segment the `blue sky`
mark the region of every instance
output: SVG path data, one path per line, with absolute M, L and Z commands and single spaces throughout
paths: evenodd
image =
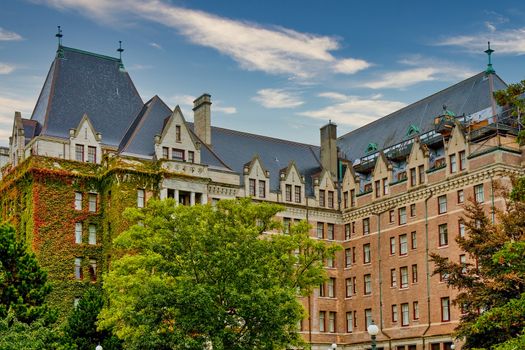
M 231 0 L 227 1 L 129 0 L 112 1 L 94 0 L 40 0 L 26 1 L 4 0 L 0 2 L 0 145 L 6 145 L 11 132 L 14 110 L 20 110 L 25 118 L 29 118 L 56 50 L 56 25 L 63 26 L 63 45 L 117 57 L 118 40 L 123 40 L 123 61 L 144 101 L 157 94 L 171 107 L 180 105 L 187 120 L 192 120 L 191 100 L 205 92 L 212 94 L 212 125 L 314 144 L 319 144 L 319 128 L 330 120 L 338 124 L 338 135 L 343 134 L 485 69 L 487 60 L 484 50 L 489 39 L 495 51 L 493 61 L 495 70 L 508 84 L 525 79 L 525 1 L 317 1 Z

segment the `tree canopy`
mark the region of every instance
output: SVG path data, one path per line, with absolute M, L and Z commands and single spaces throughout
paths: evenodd
M 339 248 L 309 238 L 307 222 L 302 222 L 292 227 L 289 234 L 280 234 L 282 226 L 273 218 L 283 207 L 265 203 L 257 204 L 248 199 L 218 201 L 217 205 L 176 206 L 173 200 L 157 201 L 152 199 L 144 209 L 128 209 L 125 214 L 128 219 L 137 223 L 117 238 L 114 243 L 119 250 L 119 258 L 112 261 L 110 271 L 105 278 L 104 288 L 109 298 L 108 306 L 103 309 L 100 316 L 100 327 L 113 327 L 118 337 L 124 340 L 126 349 L 201 349 L 213 346 L 213 350 L 278 349 L 303 344 L 296 325 L 304 316 L 304 310 L 298 296 L 307 295 L 326 278 L 322 262 Z

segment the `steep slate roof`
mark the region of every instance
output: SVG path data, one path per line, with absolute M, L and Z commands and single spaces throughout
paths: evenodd
M 40 132 L 40 125 L 37 121 L 28 119 L 21 118 L 24 130 L 25 144 L 30 143 L 31 139 L 38 135 Z
M 143 103 L 127 72 L 121 69 L 119 59 L 61 46 L 62 55 L 57 55 L 52 64 L 32 115 L 31 119 L 39 122 L 42 126 L 41 135 L 69 138 L 69 129 L 77 127 L 83 115 L 87 114 L 96 131 L 102 133 L 102 142 L 107 145 L 118 146 L 129 126 L 134 120 L 143 107 Z
M 365 155 L 368 143 L 376 143 L 380 150 L 403 141 L 410 125 L 416 125 L 422 134 L 434 129 L 434 118 L 442 114 L 444 105 L 457 116 L 464 114 L 469 115 L 483 110 L 492 106 L 492 98 L 489 80 L 483 71 L 476 75 L 414 103 L 375 121 L 339 137 L 337 144 L 347 159 L 354 160 Z M 506 88 L 506 83 L 494 73 L 494 91 Z

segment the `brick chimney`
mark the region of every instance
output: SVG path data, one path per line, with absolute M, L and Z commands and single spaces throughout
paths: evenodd
M 320 158 L 321 164 L 323 168 L 331 172 L 332 178 L 337 181 L 337 162 L 338 158 L 337 145 L 337 125 L 330 122 L 324 126 L 320 130 L 321 145 Z
M 205 93 L 193 101 L 194 105 L 193 109 L 194 113 L 194 130 L 197 136 L 206 144 L 210 146 L 211 144 L 211 95 Z

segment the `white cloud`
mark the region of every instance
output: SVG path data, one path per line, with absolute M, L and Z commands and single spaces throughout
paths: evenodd
M 149 43 L 150 46 L 154 48 L 162 50 L 163 48 L 160 44 L 153 42 Z
M 259 103 L 263 106 L 267 108 L 292 108 L 300 106 L 304 103 L 296 93 L 282 89 L 267 89 L 262 89 L 258 91 L 256 96 L 251 99 Z
M 382 75 L 380 79 L 373 81 L 368 82 L 363 84 L 363 86 L 374 89 L 389 88 L 404 88 L 421 82 L 435 80 L 434 74 L 436 74 L 437 70 L 433 68 L 427 67 L 429 68 L 417 68 L 394 72 L 389 72 Z
M 296 114 L 326 121 L 331 120 L 339 124 L 348 125 L 354 127 L 359 127 L 369 123 L 379 118 L 389 114 L 404 107 L 404 103 L 397 101 L 393 101 L 381 99 L 381 96 L 376 95 L 371 97 L 348 96 L 338 93 L 331 92 L 327 92 L 317 95 L 326 98 L 334 102 L 329 105 L 320 109 L 301 112 Z
M 0 95 L 0 123 L 3 124 L 8 125 L 10 134 L 12 125 L 15 111 L 19 111 L 22 113 L 22 117 L 29 118 L 35 104 L 35 100 L 27 98 L 11 97 L 4 95 Z
M 212 107 L 212 111 L 214 111 L 225 114 L 236 114 L 237 112 L 237 111 L 236 107 L 230 106 L 231 107 L 216 106 L 214 107 Z
M 461 47 L 466 50 L 476 52 L 481 52 L 487 49 L 487 41 L 491 41 L 491 46 L 498 54 L 515 55 L 520 55 L 525 54 L 525 27 L 523 28 L 510 29 L 498 31 L 493 23 L 487 23 L 488 32 L 474 34 L 472 35 L 464 35 L 452 36 L 441 41 L 436 45 L 445 46 L 454 46 Z
M 23 39 L 22 36 L 17 33 L 9 31 L 1 27 L 0 28 L 0 41 L 19 41 Z
M 284 74 L 301 78 L 309 78 L 327 70 L 337 73 L 351 74 L 370 66 L 368 62 L 351 58 L 338 59 L 331 52 L 340 49 L 339 41 L 334 37 L 300 32 L 281 27 L 264 26 L 249 22 L 222 17 L 201 11 L 178 7 L 161 0 L 125 0 L 116 2 L 100 0 L 39 0 L 58 9 L 72 9 L 98 20 L 104 20 L 109 23 L 122 18 L 124 11 L 136 18 L 140 18 L 161 24 L 175 29 L 192 43 L 214 49 L 234 59 L 245 70 L 257 70 L 272 74 Z
M 191 112 L 194 105 L 193 102 L 196 98 L 195 96 L 187 95 L 176 95 L 168 99 L 169 102 L 180 106 L 183 110 L 187 110 Z M 212 113 L 216 112 L 222 114 L 237 114 L 237 108 L 233 106 L 222 106 L 222 101 L 218 100 L 214 101 L 212 98 L 212 104 L 211 111 Z
M 0 62 L 0 74 L 8 74 L 14 71 L 16 66 L 8 64 Z

